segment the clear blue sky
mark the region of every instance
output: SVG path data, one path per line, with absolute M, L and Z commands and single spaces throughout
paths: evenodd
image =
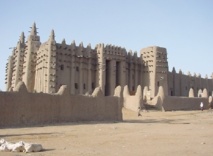
M 15 47 L 22 31 L 28 36 L 30 28 L 35 21 L 36 23 L 41 40 L 41 42 L 45 42 L 48 38 L 52 29 L 55 29 L 56 39 L 57 42 L 61 42 L 64 37 L 68 45 L 74 40 L 78 43 L 83 42 L 84 46 L 91 43 L 92 47 L 99 43 L 111 44 L 124 47 L 129 51 L 130 49 L 139 53 L 141 48 L 154 45 L 167 48 L 169 67 L 170 72 L 174 66 L 177 72 L 181 69 L 186 74 L 189 70 L 194 76 L 194 73 L 200 73 L 203 78 L 206 74 L 210 77 L 213 71 L 213 7 L 213 0 L 74 0 L 0 0 L 0 59 L 1 63 L 0 68 L 0 89 L 5 91 L 5 66 L 7 59 L 11 53 L 10 47 Z

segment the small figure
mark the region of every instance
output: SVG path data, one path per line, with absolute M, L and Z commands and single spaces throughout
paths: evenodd
M 141 106 L 139 106 L 138 109 L 138 116 L 142 116 L 141 113 Z
M 203 111 L 203 101 L 202 103 L 201 101 L 200 106 L 201 111 Z

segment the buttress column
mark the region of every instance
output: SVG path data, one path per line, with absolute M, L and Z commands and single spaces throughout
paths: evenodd
M 110 85 L 109 83 L 110 87 L 110 95 L 113 95 L 114 94 L 114 90 L 116 86 L 116 61 L 115 60 L 111 60 L 110 63 L 110 73 L 109 71 L 110 75 L 109 74 L 110 81 Z
M 88 92 L 90 93 L 92 90 L 92 86 L 91 75 L 92 77 L 91 72 L 91 58 L 89 58 L 88 69 Z
M 71 62 L 71 94 L 75 94 L 75 55 L 72 55 Z

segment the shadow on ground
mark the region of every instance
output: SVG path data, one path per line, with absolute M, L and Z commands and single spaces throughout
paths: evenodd
M 22 136 L 30 136 L 43 135 L 52 135 L 57 133 L 26 133 L 28 134 L 25 133 L 23 134 L 14 134 L 4 135 L 0 135 L 0 139 L 2 137 L 9 137 Z
M 159 119 L 149 119 L 139 120 L 133 119 L 130 119 L 122 121 L 125 123 L 158 123 L 163 124 L 161 123 L 166 124 L 191 124 L 189 123 L 183 122 L 183 120 L 179 119 L 178 120 L 176 119 L 177 120 L 167 119 L 161 119 L 163 120 Z

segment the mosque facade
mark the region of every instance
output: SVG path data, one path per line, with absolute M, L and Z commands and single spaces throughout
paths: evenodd
M 70 91 L 70 94 L 84 94 L 91 93 L 96 87 L 100 87 L 105 96 L 109 96 L 114 94 L 114 90 L 119 84 L 122 88 L 127 85 L 131 94 L 134 94 L 139 84 L 143 88 L 148 87 L 147 97 L 151 99 L 157 95 L 159 86 L 163 86 L 165 94 L 171 96 L 188 96 L 190 88 L 194 88 L 195 96 L 199 96 L 199 90 L 207 89 L 209 96 L 212 95 L 213 87 L 213 79 L 208 77 L 202 78 L 200 74 L 196 74 L 192 75 L 190 72 L 185 75 L 182 71 L 176 72 L 175 67 L 170 73 L 168 65 L 167 51 L 166 48 L 156 46 L 152 46 L 141 49 L 139 57 L 137 52 L 128 51 L 124 48 L 112 45 L 97 44 L 93 49 L 90 44 L 85 47 L 82 42 L 77 46 L 74 40 L 71 44 L 66 44 L 65 40 L 58 44 L 55 39 L 55 34 L 53 30 L 51 32 L 49 38 L 46 42 L 42 43 L 41 42 L 37 32 L 36 24 L 34 22 L 30 34 L 25 42 L 25 38 L 24 33 L 22 33 L 16 47 L 14 48 L 6 66 L 6 90 L 11 91 L 15 88 L 19 81 L 23 81 L 25 84 L 29 92 L 56 93 L 62 85 L 66 85 Z

